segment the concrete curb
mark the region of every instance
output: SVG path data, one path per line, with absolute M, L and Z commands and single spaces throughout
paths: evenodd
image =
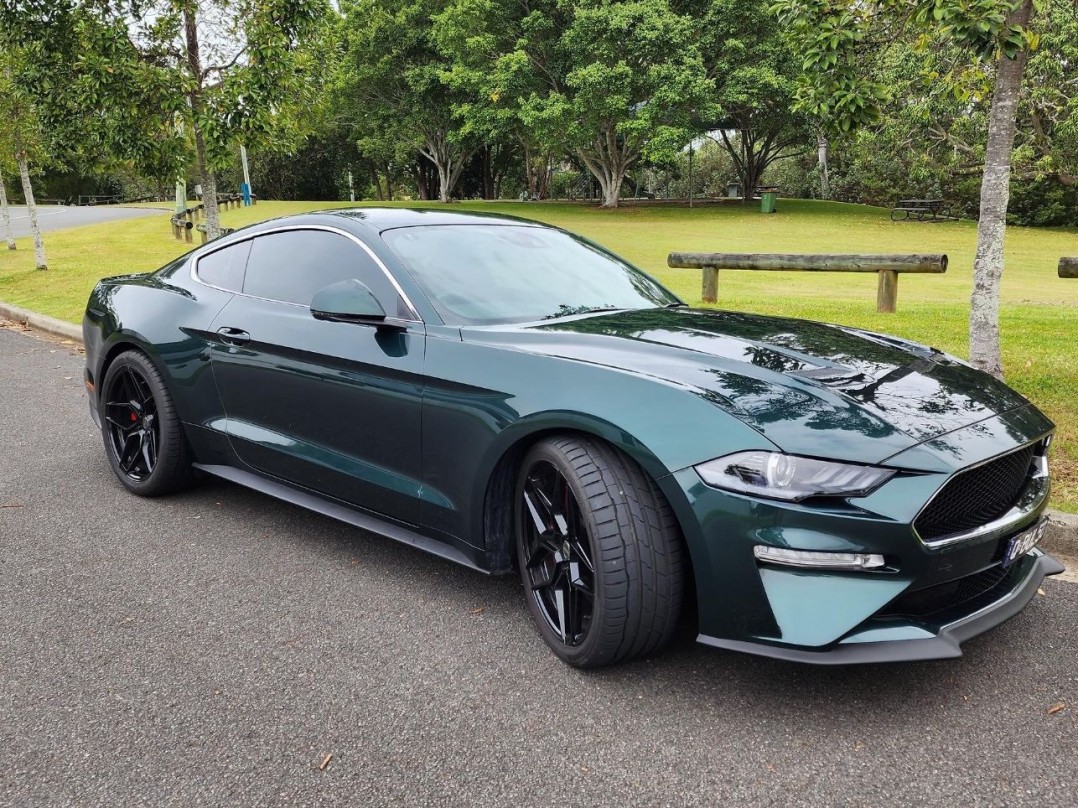
M 76 341 L 81 344 L 83 339 L 82 328 L 77 325 L 15 306 L 0 301 L 0 316 L 53 335 Z
M 1059 555 L 1078 559 L 1078 515 L 1050 510 L 1046 512 L 1048 519 L 1048 526 L 1045 538 L 1041 545 L 1048 552 Z
M 37 311 L 32 311 L 0 301 L 0 317 L 27 325 L 31 328 L 50 334 L 74 340 L 82 346 L 82 325 L 76 325 L 51 317 L 39 315 Z
M 1041 546 L 1050 553 L 1078 558 L 1078 515 L 1049 510 L 1046 514 L 1049 520 L 1046 535 Z M 82 327 L 14 306 L 0 301 L 0 316 L 32 327 L 53 335 L 73 340 L 82 345 Z

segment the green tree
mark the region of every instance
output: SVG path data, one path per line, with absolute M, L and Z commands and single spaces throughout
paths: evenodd
M 453 0 L 439 20 L 439 45 L 458 61 L 453 76 L 472 91 L 460 114 L 479 130 L 512 133 L 524 147 L 529 177 L 536 176 L 536 166 L 547 154 L 570 153 L 597 179 L 602 189 L 604 206 L 617 207 L 623 178 L 639 161 L 671 162 L 694 133 L 694 115 L 710 113 L 712 84 L 706 78 L 691 19 L 674 11 L 669 0 L 541 0 L 525 3 L 502 0 Z
M 814 140 L 809 115 L 794 109 L 801 65 L 795 54 L 786 46 L 778 23 L 764 0 L 679 0 L 674 6 L 696 19 L 699 47 L 707 72 L 715 87 L 713 99 L 720 112 L 715 120 L 701 122 L 709 128 L 719 129 L 717 141 L 725 147 L 734 163 L 748 202 L 767 168 L 777 160 L 794 156 L 810 149 Z
M 235 145 L 278 149 L 295 135 L 306 84 L 300 66 L 299 39 L 311 30 L 328 5 L 322 0 L 3 0 L 2 20 L 11 37 L 32 49 L 37 72 L 30 83 L 40 104 L 46 132 L 58 131 L 67 119 L 81 126 L 74 142 L 116 157 L 130 157 L 143 165 L 179 162 L 178 121 L 193 140 L 205 207 L 208 236 L 219 234 L 215 169 L 228 160 Z
M 463 170 L 479 144 L 462 126 L 456 110 L 467 101 L 465 92 L 445 80 L 451 64 L 438 50 L 433 33 L 433 17 L 444 9 L 447 0 L 342 0 L 340 6 L 343 17 L 339 26 L 342 59 L 337 70 L 336 95 L 363 153 L 380 162 L 411 162 L 408 155 L 417 152 L 436 166 L 440 200 L 448 202 Z
M 919 32 L 923 48 L 941 42 L 962 48 L 974 58 L 993 65 L 995 75 L 989 111 L 970 317 L 970 360 L 976 367 L 1002 377 L 999 337 L 999 289 L 1003 268 L 1003 248 L 1020 89 L 1030 52 L 1038 40 L 1029 28 L 1034 9 L 1034 0 L 777 0 L 773 7 L 781 22 L 788 27 L 793 44 L 803 55 L 804 82 L 798 108 L 831 122 L 838 130 L 847 131 L 877 120 L 889 89 L 867 77 L 863 67 L 866 53 L 890 43 L 904 29 Z
M 43 271 L 48 269 L 43 239 L 38 222 L 36 206 L 30 174 L 30 164 L 44 159 L 41 147 L 42 140 L 40 124 L 33 98 L 23 87 L 17 79 L 21 65 L 25 64 L 26 57 L 25 50 L 6 42 L 7 46 L 0 54 L 0 165 L 6 162 L 5 156 L 11 155 L 17 165 L 34 243 L 36 268 Z M 2 201 L 9 249 L 14 249 L 14 242 L 11 237 L 5 189 Z
M 443 11 L 434 17 L 434 36 L 439 49 L 450 61 L 445 80 L 462 94 L 454 109 L 464 132 L 494 147 L 503 156 L 513 144 L 518 145 L 522 159 L 528 196 L 544 198 L 549 195 L 549 169 L 561 143 L 546 141 L 521 117 L 521 100 L 533 94 L 545 92 L 567 70 L 565 61 L 554 52 L 555 32 L 565 29 L 565 14 L 554 1 L 522 3 L 517 0 L 450 0 Z M 525 51 L 518 51 L 527 32 L 532 36 Z

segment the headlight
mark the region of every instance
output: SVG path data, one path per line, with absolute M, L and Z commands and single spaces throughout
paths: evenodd
M 793 501 L 815 496 L 863 496 L 880 486 L 894 475 L 894 471 L 875 467 L 834 462 L 763 451 L 746 451 L 713 460 L 694 467 L 704 482 L 718 488 L 758 496 Z

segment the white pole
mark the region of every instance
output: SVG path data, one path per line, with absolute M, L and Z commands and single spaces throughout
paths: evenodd
M 348 175 L 348 182 L 350 197 L 351 202 L 355 203 L 355 194 L 353 182 L 353 175 L 351 170 L 349 170 Z
M 245 146 L 241 144 L 240 149 L 241 161 L 244 181 L 242 189 L 243 205 L 248 206 L 252 204 L 252 191 L 250 181 L 247 154 Z

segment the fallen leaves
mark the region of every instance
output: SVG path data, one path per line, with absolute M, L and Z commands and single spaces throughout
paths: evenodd
M 1067 705 L 1063 702 L 1058 702 L 1047 709 L 1046 714 L 1049 715 L 1053 715 L 1060 712 L 1065 709 Z
M 470 614 L 475 615 L 481 615 L 486 611 L 486 607 L 477 607 L 470 610 Z

